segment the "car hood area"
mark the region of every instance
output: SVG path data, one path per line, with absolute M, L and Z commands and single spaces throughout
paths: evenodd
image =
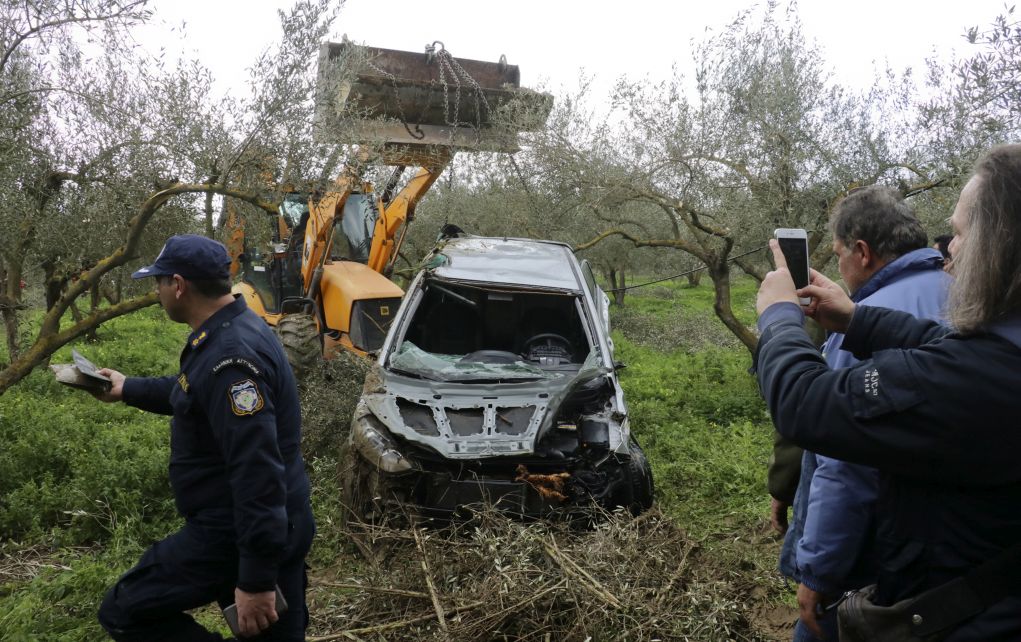
M 592 357 L 575 373 L 548 373 L 544 378 L 515 382 L 473 382 L 435 381 L 402 375 L 377 368 L 361 398 L 365 406 L 391 433 L 424 446 L 449 459 L 471 459 L 536 453 L 539 441 L 555 427 L 562 430 L 565 425 L 557 421 L 566 402 L 597 381 L 605 384 L 605 418 L 611 426 L 608 445 L 612 451 L 623 444 L 622 423 L 624 416 L 616 402 L 616 386 L 612 384 L 610 370 L 601 365 L 598 357 Z

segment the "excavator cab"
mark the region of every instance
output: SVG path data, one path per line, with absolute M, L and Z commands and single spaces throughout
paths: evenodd
M 314 130 L 321 139 L 358 146 L 338 178 L 326 189 L 308 194 L 288 193 L 281 202 L 269 252 L 259 253 L 249 247 L 243 231 L 232 233 L 241 279 L 235 287 L 255 312 L 276 328 L 295 370 L 300 373 L 314 360 L 343 349 L 363 355 L 379 350 L 404 294 L 389 278 L 417 204 L 458 151 L 516 152 L 518 132 L 542 126 L 553 104 L 550 95 L 519 88 L 519 69 L 502 59 L 496 63 L 453 58 L 438 41 L 420 53 L 366 47 L 346 42 L 324 44 L 320 50 Z M 391 177 L 379 192 L 362 177 L 370 163 L 394 167 Z
M 245 237 L 243 250 L 239 257 L 241 282 L 252 288 L 258 296 L 264 314 L 281 314 L 283 303 L 289 299 L 301 298 L 303 293 L 300 276 L 302 259 L 301 244 L 309 214 L 308 193 L 289 193 L 284 196 L 279 208 L 270 243 L 262 251 L 257 247 L 253 247 Z

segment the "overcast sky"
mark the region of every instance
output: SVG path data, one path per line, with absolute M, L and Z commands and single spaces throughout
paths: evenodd
M 441 39 L 454 56 L 496 61 L 502 53 L 521 68 L 522 84 L 530 87 L 542 82 L 550 89 L 575 86 L 579 68 L 596 75 L 604 87 L 622 74 L 656 79 L 667 76 L 675 62 L 686 75 L 691 76 L 691 39 L 702 40 L 708 30 L 719 31 L 741 10 L 755 4 L 736 0 L 587 0 L 519 0 L 499 3 L 482 0 L 348 0 L 335 26 L 333 40 L 346 33 L 352 41 L 388 48 L 421 51 L 426 43 Z M 968 50 L 962 35 L 968 25 L 986 26 L 1004 7 L 1003 0 L 856 0 L 849 2 L 802 0 L 797 10 L 807 35 L 819 42 L 832 69 L 842 82 L 861 89 L 869 85 L 876 65 L 890 64 L 898 70 L 910 65 L 919 70 L 926 55 L 944 56 Z M 277 9 L 291 6 L 286 0 L 153 0 L 154 20 L 142 36 L 143 42 L 164 44 L 171 53 L 179 51 L 199 57 L 224 87 L 243 86 L 246 68 L 259 52 L 278 38 Z M 170 29 L 186 21 L 185 37 Z

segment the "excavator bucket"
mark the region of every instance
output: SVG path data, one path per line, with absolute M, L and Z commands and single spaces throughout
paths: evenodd
M 453 58 L 439 42 L 419 53 L 342 43 L 325 43 L 320 49 L 316 116 L 318 134 L 334 142 L 383 145 L 441 146 L 467 150 L 511 152 L 517 150 L 517 133 L 537 129 L 544 124 L 552 106 L 552 96 L 521 88 L 519 67 L 507 64 L 503 56 L 498 63 Z

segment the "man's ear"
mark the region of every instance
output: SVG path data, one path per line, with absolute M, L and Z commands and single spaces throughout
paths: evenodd
M 869 270 L 873 265 L 876 258 L 874 253 L 866 241 L 859 239 L 854 242 L 853 252 L 859 254 L 858 262 L 863 270 Z
M 172 277 L 175 287 L 175 298 L 179 299 L 183 296 L 186 291 L 187 285 L 185 279 L 181 276 L 175 273 Z

